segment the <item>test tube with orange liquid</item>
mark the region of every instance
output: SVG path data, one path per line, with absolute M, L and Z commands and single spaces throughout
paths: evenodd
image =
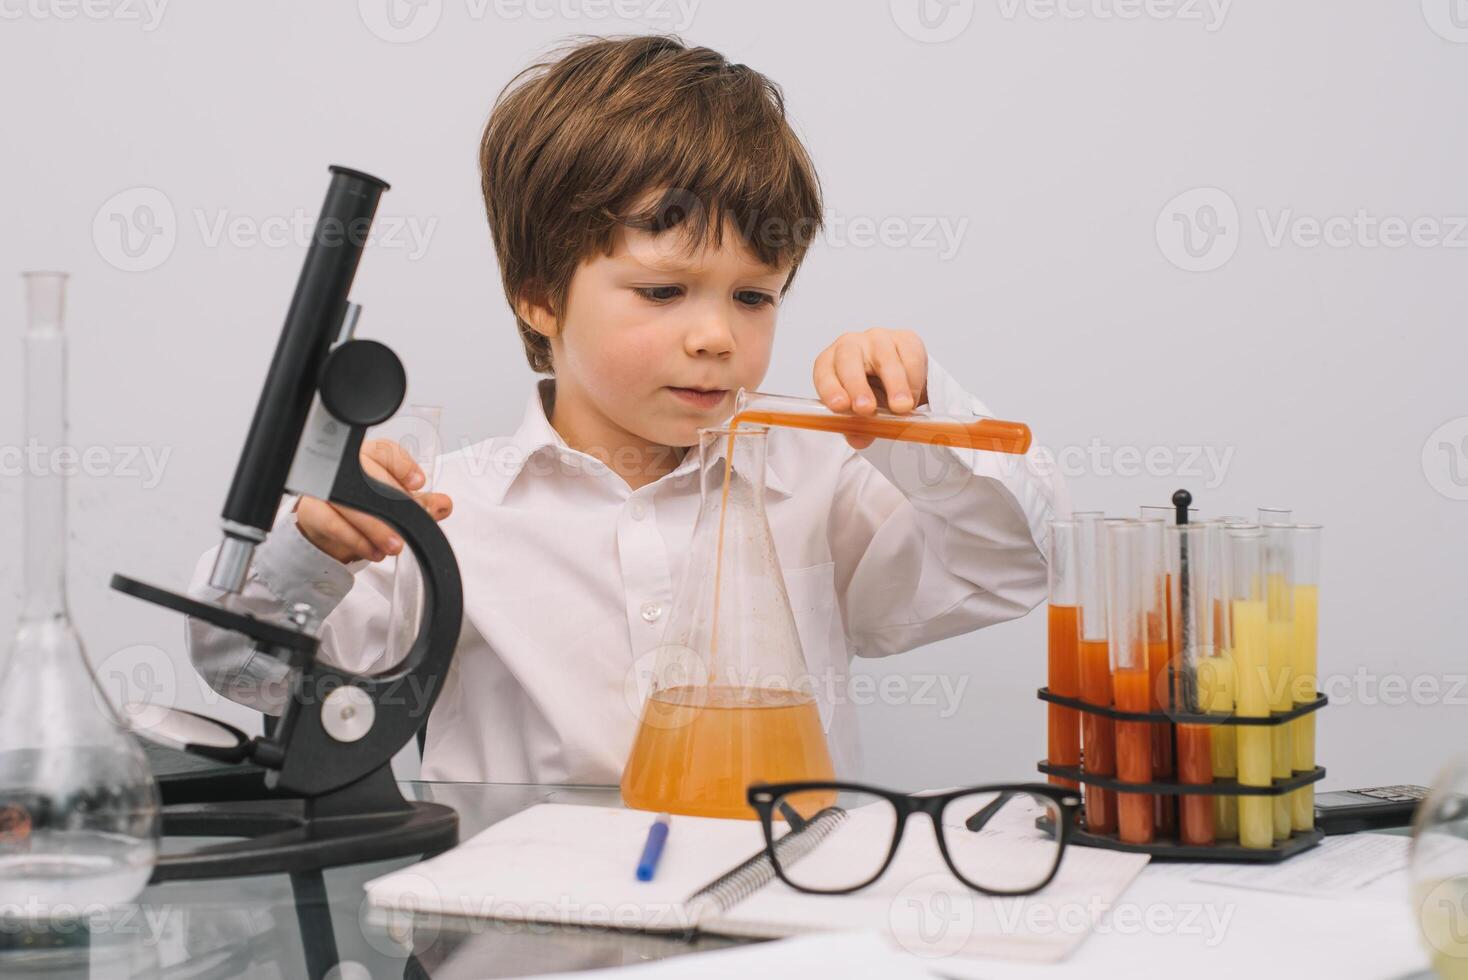
M 1072 698 L 1080 698 L 1079 634 L 1078 537 L 1080 524 L 1076 519 L 1051 521 L 1049 525 L 1048 612 L 1048 689 L 1054 694 Z M 1077 768 L 1081 760 L 1080 713 L 1075 709 L 1051 703 L 1048 707 L 1047 761 L 1053 765 Z M 1074 789 L 1079 788 L 1074 781 L 1051 775 L 1048 781 Z M 1099 513 L 1076 516 L 1100 517 Z
M 1150 679 L 1148 711 L 1160 712 L 1170 703 L 1168 666 L 1172 659 L 1171 630 L 1170 583 L 1163 558 L 1165 521 L 1147 515 L 1141 521 L 1149 576 L 1143 596 L 1146 618 L 1146 661 Z M 1170 780 L 1175 773 L 1173 724 L 1165 722 L 1150 725 L 1153 777 L 1159 780 Z M 1171 795 L 1159 794 L 1154 798 L 1156 831 L 1161 837 L 1174 837 L 1177 829 L 1177 799 Z M 1142 508 L 1145 515 L 1152 508 Z
M 1108 552 L 1107 575 L 1107 637 L 1115 708 L 1122 711 L 1145 713 L 1152 710 L 1151 675 L 1148 665 L 1146 593 L 1155 574 L 1145 527 L 1141 522 L 1115 522 L 1107 525 Z M 1119 782 L 1144 784 L 1153 781 L 1152 724 L 1146 721 L 1115 721 L 1116 775 Z M 1118 837 L 1122 842 L 1134 844 L 1150 843 L 1156 838 L 1154 798 L 1151 794 L 1121 791 L 1116 798 Z
M 1210 584 L 1212 534 L 1208 526 L 1183 523 L 1165 528 L 1165 551 L 1170 593 L 1173 660 L 1172 696 L 1176 711 L 1197 715 L 1207 712 L 1212 692 L 1203 688 L 1211 683 L 1214 600 Z M 1213 780 L 1212 726 L 1200 724 L 1177 724 L 1176 729 L 1176 764 L 1179 784 L 1210 785 Z M 1183 795 L 1179 800 L 1179 840 L 1188 845 L 1207 845 L 1215 842 L 1215 799 L 1202 795 Z
M 881 410 L 872 415 L 832 412 L 821 400 L 771 394 L 741 389 L 737 394 L 731 426 L 747 423 L 789 427 L 891 440 L 922 443 L 1010 454 L 1024 454 L 1029 450 L 1032 439 L 1030 428 L 1022 423 L 977 416 L 958 416 L 935 414 L 926 405 L 904 415 Z
M 1112 706 L 1112 680 L 1107 638 L 1107 522 L 1097 515 L 1078 521 L 1078 584 L 1079 596 L 1078 651 L 1081 700 L 1104 708 Z M 1083 713 L 1081 727 L 1083 772 L 1113 777 L 1117 770 L 1114 720 L 1096 714 Z M 1116 797 L 1114 791 L 1088 784 L 1083 791 L 1086 827 L 1091 833 L 1106 834 L 1117 832 Z

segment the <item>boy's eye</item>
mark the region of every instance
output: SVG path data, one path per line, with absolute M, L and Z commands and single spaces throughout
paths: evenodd
M 752 308 L 767 304 L 773 305 L 775 299 L 771 294 L 755 290 L 743 290 L 736 293 L 737 302 Z
M 633 287 L 635 292 L 644 299 L 655 302 L 665 302 L 675 298 L 682 293 L 681 287 L 674 285 L 660 285 L 648 287 Z

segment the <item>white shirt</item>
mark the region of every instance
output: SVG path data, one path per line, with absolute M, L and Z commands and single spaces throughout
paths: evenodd
M 607 785 L 619 782 L 699 510 L 698 452 L 695 447 L 671 473 L 635 491 L 604 463 L 569 447 L 547 421 L 555 381 L 538 383 L 517 431 L 441 456 L 432 488 L 453 498 L 454 511 L 441 525 L 455 553 L 463 580 L 464 616 L 455 659 L 428 720 L 422 779 Z M 890 655 L 1026 614 L 1045 597 L 1047 521 L 1070 511 L 1056 480 L 1032 458 L 880 440 L 858 453 L 839 435 L 775 427 L 767 435 L 766 512 L 838 776 L 860 774 L 850 683 L 850 657 Z M 393 665 L 385 647 L 394 561 L 339 563 L 302 537 L 288 502 L 255 557 L 245 588 L 229 604 L 263 617 L 281 618 L 296 602 L 310 603 L 323 618 L 319 656 L 341 668 L 366 675 Z M 277 715 L 288 690 L 281 661 L 252 651 L 243 637 L 189 619 L 190 658 L 212 687 L 235 700 Z M 927 396 L 935 414 L 992 414 L 930 358 Z M 199 560 L 190 593 L 213 601 L 221 595 L 207 584 L 213 549 Z

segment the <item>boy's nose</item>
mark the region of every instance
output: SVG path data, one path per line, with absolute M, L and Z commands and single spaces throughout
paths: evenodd
M 711 355 L 718 357 L 726 357 L 734 351 L 734 337 L 726 318 L 717 312 L 709 312 L 697 317 L 687 333 L 685 343 L 687 352 L 692 356 Z

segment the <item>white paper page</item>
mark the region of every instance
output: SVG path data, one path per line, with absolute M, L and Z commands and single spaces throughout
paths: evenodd
M 1083 938 L 1109 902 L 1121 894 L 1149 859 L 1144 855 L 1075 847 L 1068 849 L 1055 880 L 1037 895 L 998 899 L 973 891 L 947 871 L 930 822 L 922 817 L 909 820 L 898 854 L 880 880 L 852 895 L 826 896 L 803 894 L 778 881 L 736 906 L 711 928 L 736 927 L 758 934 L 821 929 L 857 929 L 889 933 L 901 948 L 924 956 L 979 955 L 1045 960 L 1061 959 Z M 1017 875 L 1023 862 L 1046 862 L 1053 846 L 1033 824 L 1039 810 L 1011 804 L 980 834 L 950 834 L 950 845 L 962 867 L 987 867 L 997 876 Z M 850 882 L 853 868 L 868 862 L 873 834 L 890 840 L 890 830 L 883 830 L 879 806 L 851 810 L 852 818 L 800 864 L 801 880 Z
M 369 901 L 376 906 L 476 917 L 636 928 L 679 930 L 689 927 L 683 904 L 690 894 L 763 848 L 763 835 L 758 822 L 675 816 L 653 882 L 635 880 L 636 865 L 655 815 L 643 811 L 544 803 L 503 820 L 455 848 L 432 859 L 366 883 Z
M 1208 883 L 1314 897 L 1383 902 L 1405 908 L 1410 893 L 1407 870 L 1410 839 L 1404 836 L 1366 833 L 1328 837 L 1315 848 L 1279 864 L 1254 867 L 1246 865 L 1200 864 L 1189 865 L 1191 880 Z
M 959 980 L 1094 980 L 1105 977 L 1124 977 L 1128 980 L 1265 980 L 1276 977 L 1327 977 L 1331 980 L 1402 980 L 1429 966 L 1407 903 L 1395 908 L 1378 903 L 1315 899 L 1201 883 L 1173 873 L 1163 864 L 1144 870 L 1082 945 L 1065 962 L 1040 968 L 1032 964 L 948 957 L 928 964 L 941 975 Z
M 677 956 L 647 964 L 572 973 L 538 976 L 545 980 L 568 980 L 572 978 L 625 977 L 629 980 L 661 980 L 694 976 L 704 980 L 808 980 L 824 977 L 838 977 L 842 980 L 930 980 L 934 976 L 919 962 L 892 949 L 886 940 L 873 934 L 833 933 L 757 944 L 741 948 Z

